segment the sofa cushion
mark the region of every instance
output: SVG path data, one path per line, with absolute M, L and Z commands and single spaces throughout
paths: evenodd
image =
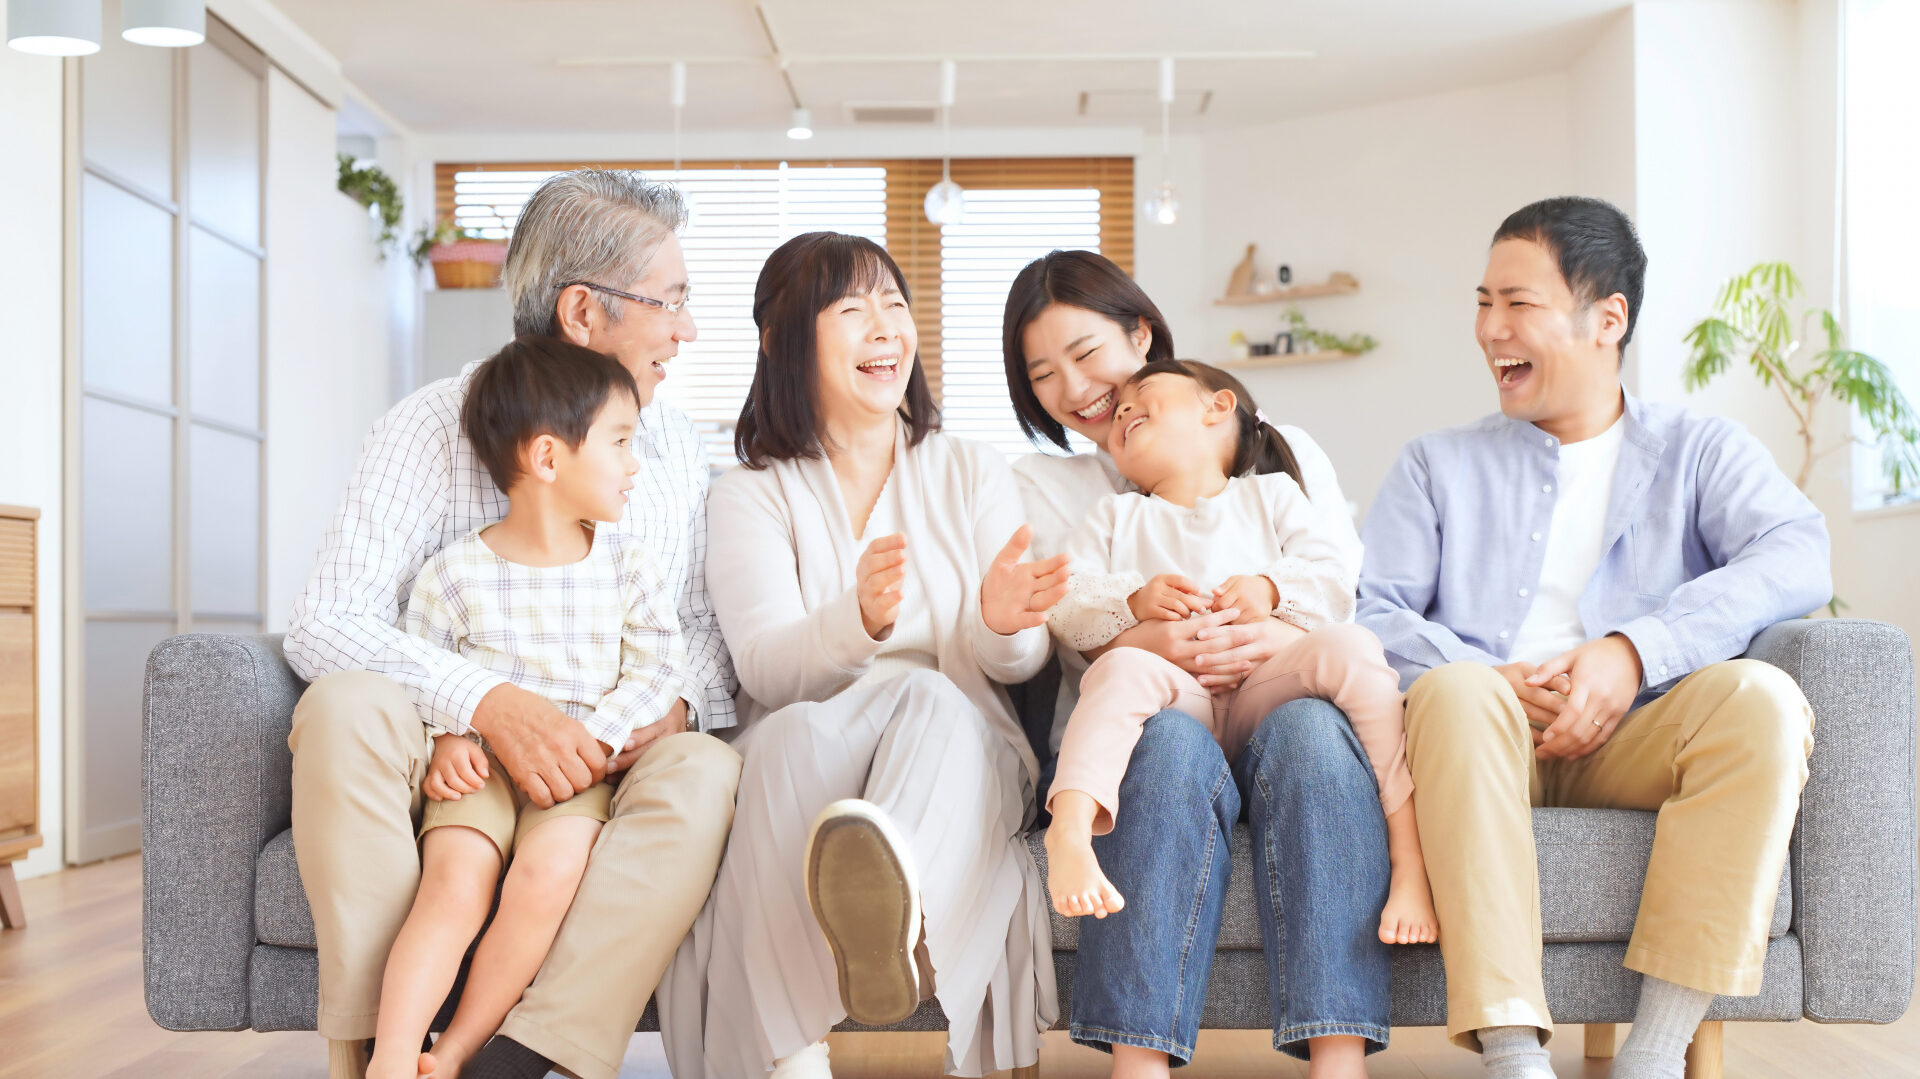
M 1656 816 L 1651 811 L 1539 809 L 1532 816 L 1540 878 L 1545 942 L 1624 942 L 1631 936 L 1653 840 Z M 311 916 L 295 863 L 289 830 L 273 838 L 259 857 L 254 918 L 261 943 L 307 949 L 315 948 Z M 1232 871 L 1218 943 L 1219 950 L 1259 950 L 1262 946 L 1258 909 L 1254 899 L 1250 833 L 1243 824 L 1235 829 L 1232 845 Z M 1783 868 L 1769 932 L 1770 939 L 1786 934 L 1792 916 L 1790 882 Z M 1078 920 L 1052 915 L 1055 949 L 1077 949 Z M 1029 844 L 1044 875 L 1046 863 L 1042 835 L 1036 832 Z

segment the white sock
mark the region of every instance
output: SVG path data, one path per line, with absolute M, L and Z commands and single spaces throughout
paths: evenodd
M 1541 1043 L 1538 1029 L 1531 1026 L 1505 1026 L 1479 1029 L 1477 1033 L 1481 1044 L 1485 1079 L 1554 1079 L 1549 1053 Z
M 777 1060 L 771 1073 L 771 1079 L 831 1079 L 827 1041 L 822 1040 L 791 1055 Z
M 1630 1032 L 1616 1056 L 1611 1075 L 1615 1079 L 1684 1079 L 1685 1052 L 1714 998 L 1713 994 L 1646 975 L 1642 988 Z

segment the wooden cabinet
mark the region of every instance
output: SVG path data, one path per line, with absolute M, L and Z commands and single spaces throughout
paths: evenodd
M 12 863 L 42 843 L 38 819 L 38 750 L 36 552 L 37 510 L 0 505 L 0 927 L 15 928 L 25 925 Z

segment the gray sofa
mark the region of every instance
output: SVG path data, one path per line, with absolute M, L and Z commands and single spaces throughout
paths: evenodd
M 153 1020 L 172 1030 L 312 1029 L 316 1008 L 315 932 L 296 868 L 289 824 L 291 711 L 303 687 L 285 664 L 276 638 L 186 634 L 163 642 L 150 656 L 145 687 L 143 922 L 145 997 Z M 1816 748 L 1773 921 L 1763 989 L 1756 998 L 1720 998 L 1709 1019 L 1890 1023 L 1909 1007 L 1916 956 L 1915 685 L 1907 636 L 1891 626 L 1858 620 L 1807 620 L 1776 625 L 1757 638 L 1749 654 L 1784 669 L 1800 683 L 1816 711 Z M 1545 809 L 1534 813 L 1547 941 L 1544 963 L 1549 1000 L 1557 1022 L 1600 1024 L 1630 1021 L 1639 977 L 1621 967 L 1655 827 L 1652 812 Z M 1203 1020 L 1206 1027 L 1256 1029 L 1269 1026 L 1268 993 L 1245 826 L 1236 830 L 1231 884 Z M 1444 973 L 1436 947 L 1400 948 L 1394 966 L 1392 1017 L 1395 1025 L 1439 1025 L 1445 1021 Z M 1071 1000 L 1077 930 L 1072 920 L 1054 919 L 1055 950 L 1063 1020 Z M 945 1022 L 931 1002 L 899 1029 L 940 1029 Z M 1044 708 L 1026 710 L 1036 732 L 1045 726 Z M 651 1006 L 639 1029 L 654 1029 Z M 1051 693 L 1024 694 L 1050 704 Z

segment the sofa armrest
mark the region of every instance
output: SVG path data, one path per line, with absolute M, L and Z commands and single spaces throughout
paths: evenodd
M 1891 1022 L 1905 1013 L 1913 992 L 1920 899 L 1917 894 L 1915 756 L 1916 699 L 1912 650 L 1905 632 L 1887 624 L 1853 619 L 1806 619 L 1774 625 L 1755 639 L 1747 655 L 1781 668 L 1798 682 L 1815 713 L 1814 747 L 1790 856 L 1794 894 L 1793 922 L 1802 946 L 1805 1016 L 1823 1022 Z
M 248 965 L 257 938 L 253 916 L 256 860 L 269 839 L 289 825 L 292 759 L 287 744 L 293 708 L 304 686 L 283 659 L 280 637 L 191 634 L 166 639 L 149 655 L 144 692 L 143 819 L 143 944 L 145 996 L 150 1016 L 162 1027 L 175 1030 L 234 1030 L 249 1027 Z

